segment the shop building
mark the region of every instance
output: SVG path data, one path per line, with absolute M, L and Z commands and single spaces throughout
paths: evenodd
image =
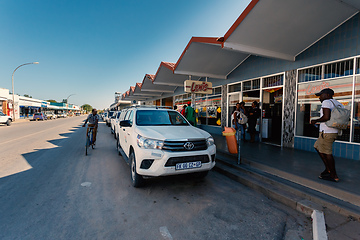
M 248 108 L 254 100 L 259 102 L 262 114 L 258 121 L 258 140 L 262 142 L 314 152 L 313 145 L 318 135 L 318 129 L 309 124 L 311 119 L 318 117 L 321 104 L 315 93 L 326 87 L 332 88 L 335 93 L 334 98 L 343 103 L 345 107 L 352 111 L 352 118 L 348 127 L 334 144 L 334 155 L 352 159 L 360 160 L 360 126 L 359 122 L 360 110 L 359 102 L 360 70 L 360 2 L 348 0 L 341 1 L 329 0 L 296 0 L 292 1 L 280 0 L 253 0 L 222 38 L 192 38 L 176 63 L 161 63 L 156 75 L 146 74 L 142 84 L 147 92 L 156 91 L 161 96 L 143 97 L 142 101 L 149 104 L 165 105 L 163 99 L 172 99 L 172 104 L 181 107 L 189 101 L 195 106 L 200 127 L 214 134 L 220 134 L 224 126 L 230 126 L 231 113 L 236 103 L 244 100 Z M 185 92 L 184 83 L 188 79 L 212 83 L 212 93 L 205 95 Z M 126 100 L 131 94 L 131 89 L 122 97 Z
M 15 97 L 15 119 L 32 118 L 34 113 L 38 112 L 42 112 L 51 111 L 56 113 L 61 112 L 67 111 L 74 112 L 80 112 L 80 107 L 76 105 L 63 103 L 53 103 L 38 99 L 21 96 L 15 94 L 14 99 Z M 13 98 L 12 94 L 10 94 L 8 89 L 0 88 L 0 111 L 10 116 L 13 114 L 12 107 Z

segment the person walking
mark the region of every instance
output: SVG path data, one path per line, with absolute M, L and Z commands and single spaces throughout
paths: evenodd
M 244 142 L 246 142 L 245 134 L 246 124 L 240 124 L 239 121 L 240 115 L 241 113 L 245 115 L 246 115 L 246 111 L 244 105 L 246 104 L 243 102 L 239 102 L 241 103 L 237 103 L 235 108 L 233 112 L 231 117 L 232 127 L 237 130 L 237 134 L 239 134 L 240 131 L 240 133 Z
M 320 118 L 311 120 L 311 124 L 314 125 L 319 122 L 320 124 L 319 132 L 319 136 L 317 140 L 314 145 L 315 150 L 317 151 L 325 166 L 325 170 L 319 175 L 319 178 L 322 179 L 337 182 L 339 181 L 336 171 L 334 158 L 332 154 L 332 147 L 333 143 L 338 135 L 338 129 L 329 127 L 324 123 L 331 119 L 331 111 L 337 106 L 343 108 L 345 107 L 342 104 L 333 98 L 334 92 L 331 88 L 325 88 L 319 92 L 314 95 L 319 97 L 320 102 L 322 103 L 320 111 Z
M 186 103 L 182 108 L 180 113 L 185 117 L 185 110 L 187 106 Z
M 189 101 L 187 105 L 188 105 L 185 110 L 185 115 L 186 119 L 190 122 L 191 125 L 196 126 L 196 118 L 195 111 L 191 106 L 191 102 Z
M 251 142 L 255 142 L 256 127 L 257 121 L 257 120 L 260 116 L 260 110 L 258 107 L 258 102 L 256 101 L 254 101 L 250 110 L 249 109 L 248 124 L 248 131 L 251 137 L 250 143 Z

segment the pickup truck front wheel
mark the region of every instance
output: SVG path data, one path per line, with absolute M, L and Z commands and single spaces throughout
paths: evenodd
M 11 120 L 9 118 L 6 123 L 7 126 L 10 126 L 11 124 Z
M 121 155 L 120 149 L 121 149 L 119 138 L 118 138 L 116 142 L 117 152 L 118 150 L 118 155 Z
M 131 152 L 129 159 L 130 163 L 131 177 L 133 187 L 137 188 L 143 186 L 144 182 L 144 180 L 142 176 L 138 174 L 137 175 L 136 168 L 136 161 L 134 152 Z

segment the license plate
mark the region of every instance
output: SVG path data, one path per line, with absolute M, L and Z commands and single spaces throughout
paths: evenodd
M 176 167 L 176 170 L 193 169 L 191 168 L 200 168 L 202 164 L 201 165 L 201 161 L 197 161 L 195 162 L 191 162 L 181 163 L 177 163 L 175 167 Z

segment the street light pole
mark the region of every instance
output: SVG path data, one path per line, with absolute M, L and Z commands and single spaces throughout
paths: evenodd
M 18 68 L 19 68 L 26 65 L 35 64 L 39 64 L 39 62 L 33 62 L 31 63 L 26 63 L 19 66 L 13 71 L 12 78 L 12 89 L 13 101 L 12 106 L 13 104 L 12 108 L 13 106 L 13 117 L 12 121 L 15 121 L 15 101 L 14 86 L 14 74 Z
M 70 96 L 77 95 L 75 94 L 71 94 L 67 97 L 66 104 L 66 105 L 68 113 L 69 113 L 68 104 L 68 100 Z

